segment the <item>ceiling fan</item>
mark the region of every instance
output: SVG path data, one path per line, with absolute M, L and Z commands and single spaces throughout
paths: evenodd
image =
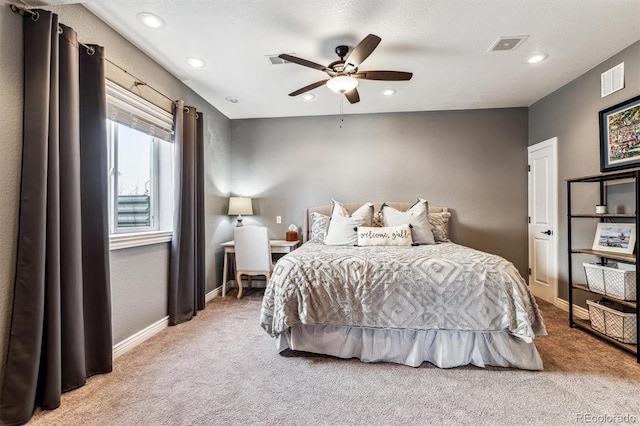
M 306 86 L 290 93 L 289 96 L 296 96 L 310 91 L 325 84 L 330 89 L 335 92 L 344 94 L 351 105 L 360 101 L 359 93 L 356 88 L 359 79 L 389 81 L 404 81 L 412 79 L 412 73 L 397 71 L 359 71 L 358 67 L 370 56 L 382 39 L 374 34 L 369 34 L 357 45 L 353 49 L 349 55 L 349 47 L 344 45 L 336 46 L 335 51 L 340 59 L 326 66 L 287 54 L 280 54 L 278 57 L 287 61 L 325 72 L 329 77 Z

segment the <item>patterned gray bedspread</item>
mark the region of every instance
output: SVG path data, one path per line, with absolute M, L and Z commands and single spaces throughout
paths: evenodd
M 328 246 L 318 243 L 308 242 L 278 261 L 264 295 L 261 313 L 261 326 L 272 335 L 277 335 L 295 323 L 403 329 L 433 329 L 483 331 L 507 331 L 530 342 L 536 336 L 546 335 L 546 330 L 537 306 L 524 280 L 514 266 L 504 258 L 452 243 L 407 247 L 362 247 Z

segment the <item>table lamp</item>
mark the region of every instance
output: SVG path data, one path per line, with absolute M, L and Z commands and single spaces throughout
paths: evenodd
M 253 215 L 252 202 L 252 198 L 238 197 L 229 197 L 229 204 L 228 215 L 238 215 L 237 222 L 237 227 L 243 226 L 243 219 L 242 215 Z

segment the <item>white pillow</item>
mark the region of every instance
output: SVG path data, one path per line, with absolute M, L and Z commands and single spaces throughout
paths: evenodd
M 402 224 L 408 224 L 412 225 L 411 231 L 414 244 L 436 244 L 432 230 L 432 226 L 429 221 L 428 208 L 428 202 L 423 199 L 419 199 L 405 212 L 400 211 L 388 205 L 383 204 L 381 209 L 383 218 L 384 227 L 394 226 L 398 226 Z
M 396 227 L 364 227 L 362 226 L 357 228 L 358 246 L 411 246 L 413 242 L 411 234 L 411 227 L 407 223 Z
M 328 245 L 357 245 L 357 235 L 356 228 L 359 226 L 371 226 L 373 213 L 373 203 L 366 203 L 351 214 L 348 211 L 343 205 L 332 199 L 332 213 L 327 234 L 325 238 L 324 243 Z

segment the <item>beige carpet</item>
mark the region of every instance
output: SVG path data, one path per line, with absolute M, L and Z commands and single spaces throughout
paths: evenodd
M 546 303 L 540 303 L 550 336 L 535 340 L 545 364 L 545 372 L 533 372 L 505 369 L 468 367 L 444 370 L 425 363 L 419 368 L 390 364 L 366 364 L 356 360 L 344 360 L 327 357 L 284 357 L 277 354 L 274 341 L 258 325 L 262 292 L 253 289 L 239 302 L 232 291 L 226 299 L 216 298 L 191 322 L 166 330 L 116 360 L 113 373 L 92 378 L 86 386 L 64 395 L 60 409 L 36 413 L 29 425 L 394 425 L 434 424 L 505 425 L 561 425 L 584 423 L 592 416 L 628 416 L 640 423 L 640 367 L 632 356 L 579 330 L 567 328 L 567 314 Z

